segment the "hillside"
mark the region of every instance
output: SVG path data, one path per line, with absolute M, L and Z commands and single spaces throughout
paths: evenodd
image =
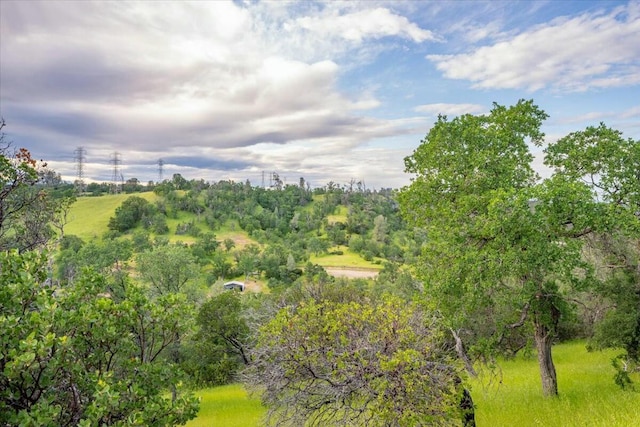
M 140 224 L 120 234 L 120 238 L 130 239 L 134 233 L 147 234 L 150 239 L 163 238 L 172 243 L 180 242 L 193 245 L 213 237 L 223 258 L 235 268 L 235 274 L 229 274 L 226 279 L 244 279 L 258 284 L 257 289 L 262 289 L 265 283 L 283 278 L 282 269 L 292 269 L 290 257 L 293 256 L 296 268 L 303 268 L 307 262 L 324 267 L 328 273 L 337 277 L 358 278 L 374 278 L 381 269 L 388 253 L 395 257 L 403 251 L 397 242 L 404 240 L 395 236 L 402 230 L 398 216 L 392 207 L 390 195 L 371 192 L 350 194 L 337 189 L 334 193 L 304 191 L 296 186 L 287 186 L 280 190 L 266 190 L 226 181 L 196 189 L 161 188 L 153 192 L 81 197 L 72 205 L 65 230 L 65 235 L 74 235 L 86 242 L 93 240 L 99 241 L 107 234 L 114 236 L 107 225 L 125 201 L 134 196 L 146 200 L 155 217 L 166 225 L 166 232 L 159 232 Z M 261 274 L 242 270 L 240 257 L 258 247 L 254 257 L 262 260 Z M 204 264 L 203 272 L 214 270 Z
M 65 233 L 75 235 L 86 241 L 103 236 L 108 230 L 108 226 L 109 218 L 113 216 L 117 207 L 121 205 L 123 201 L 133 195 L 131 194 L 117 194 L 115 195 L 105 195 L 97 197 L 79 197 L 72 206 L 68 218 L 68 222 L 65 227 Z M 158 196 L 152 192 L 135 193 L 135 195 L 143 198 L 151 202 L 157 200 Z

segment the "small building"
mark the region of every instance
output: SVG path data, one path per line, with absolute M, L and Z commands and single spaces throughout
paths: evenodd
M 233 290 L 244 291 L 246 285 L 242 282 L 236 281 L 229 281 L 231 282 L 226 282 L 223 286 L 224 289 L 229 290 Z

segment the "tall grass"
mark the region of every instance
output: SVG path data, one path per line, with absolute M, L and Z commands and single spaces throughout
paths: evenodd
M 187 427 L 208 427 L 213 426 L 236 427 L 248 427 L 261 425 L 261 420 L 265 410 L 258 399 L 250 397 L 242 386 L 238 384 L 230 385 L 207 389 L 202 390 L 197 393 L 201 400 L 200 410 L 197 418 L 186 424 Z
M 614 373 L 610 360 L 618 352 L 612 351 L 588 353 L 581 341 L 554 346 L 553 353 L 558 375 L 560 396 L 556 398 L 543 398 L 535 355 L 528 357 L 520 356 L 513 360 L 500 362 L 501 376 L 485 374 L 471 384 L 474 401 L 476 405 L 476 419 L 478 427 L 524 427 L 533 426 L 556 427 L 623 427 L 640 426 L 640 392 L 622 391 L 613 382 L 612 377 Z M 248 397 L 240 384 L 201 390 L 198 394 L 202 400 L 199 417 L 186 425 L 189 427 L 208 426 L 249 427 L 259 426 L 265 410 L 257 399 Z
M 583 342 L 573 342 L 555 346 L 553 350 L 559 385 L 559 396 L 555 398 L 543 398 L 541 384 L 535 353 L 528 357 L 520 356 L 515 359 L 500 363 L 501 373 L 501 381 L 495 376 L 484 375 L 472 383 L 472 393 L 476 407 L 476 419 L 479 426 L 537 426 L 554 427 L 589 426 L 618 427 L 640 426 L 640 393 L 621 390 L 613 381 L 614 370 L 610 361 L 618 352 L 614 351 L 594 352 L 587 352 Z

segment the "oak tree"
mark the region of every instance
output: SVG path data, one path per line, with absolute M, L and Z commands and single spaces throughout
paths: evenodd
M 197 300 L 200 292 L 195 281 L 199 272 L 199 267 L 189 248 L 181 244 L 168 244 L 166 245 L 157 245 L 151 250 L 138 254 L 137 259 L 137 269 L 142 279 L 150 285 L 150 290 L 153 295 L 163 295 L 175 293 L 183 293 L 193 300 Z
M 554 169 L 556 174 L 567 179 L 581 182 L 589 188 L 593 198 L 598 201 L 599 213 L 592 217 L 591 229 L 594 235 L 589 241 L 601 259 L 599 263 L 600 294 L 612 303 L 613 309 L 607 312 L 603 322 L 596 327 L 595 345 L 622 348 L 626 351 L 623 356 L 632 367 L 640 365 L 640 169 L 640 141 L 623 137 L 622 133 L 601 123 L 597 126 L 590 126 L 582 131 L 573 132 L 550 145 L 545 150 L 545 163 Z M 623 385 L 629 369 L 620 368 L 617 381 Z
M 542 144 L 544 136 L 540 128 L 547 115 L 531 101 L 520 100 L 515 106 L 506 107 L 495 104 L 489 115 L 463 115 L 451 120 L 441 116 L 413 154 L 405 159 L 407 172 L 414 174 L 413 182 L 401 191 L 400 202 L 404 216 L 411 225 L 426 228 L 427 238 L 418 270 L 426 282 L 425 292 L 436 300 L 457 340 L 463 332 L 472 337 L 472 350 L 483 355 L 513 341 L 509 338 L 523 328 L 530 328 L 538 356 L 544 395 L 557 395 L 557 379 L 551 351 L 559 323 L 568 306 L 566 295 L 568 290 L 586 286 L 591 278 L 590 269 L 581 256 L 582 236 L 592 231 L 592 220 L 601 211 L 586 184 L 557 174 L 541 182 L 532 168 L 531 144 Z
M 39 185 L 47 170 L 44 162 L 35 160 L 26 148 L 14 148 L 10 142 L 6 140 L 3 130 L 5 126 L 4 120 L 0 118 L 0 251 L 14 248 L 23 251 L 43 248 L 56 237 L 56 231 L 61 232 L 65 221 L 65 217 L 72 199 L 68 197 L 57 198 L 52 196 L 51 192 L 43 185 Z

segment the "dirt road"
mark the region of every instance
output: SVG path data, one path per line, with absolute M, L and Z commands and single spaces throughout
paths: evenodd
M 374 269 L 356 268 L 327 267 L 325 269 L 327 273 L 335 277 L 358 278 L 375 278 L 378 274 L 379 270 Z

